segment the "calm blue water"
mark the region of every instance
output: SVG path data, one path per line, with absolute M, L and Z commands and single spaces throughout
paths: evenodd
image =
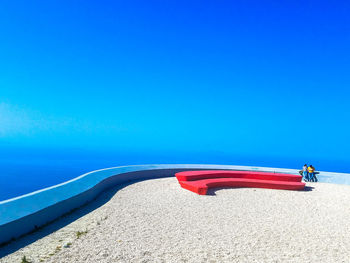
M 123 165 L 144 164 L 181 163 L 247 165 L 299 169 L 307 160 L 295 158 L 282 158 L 242 156 L 232 156 L 214 152 L 208 153 L 159 153 L 137 152 L 125 154 L 117 153 L 102 153 L 78 151 L 41 151 L 37 152 L 15 151 L 0 154 L 0 201 L 28 193 L 60 183 L 76 177 L 87 172 L 98 169 Z M 350 167 L 346 162 L 336 161 L 314 160 L 310 163 L 315 166 L 317 170 L 337 172 L 350 172 Z M 344 177 L 340 183 L 347 181 Z

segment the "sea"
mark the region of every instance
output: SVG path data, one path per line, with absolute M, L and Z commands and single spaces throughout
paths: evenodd
M 203 153 L 203 152 L 194 153 L 176 152 L 151 152 L 147 151 L 119 152 L 99 152 L 95 151 L 87 152 L 79 150 L 39 151 L 13 150 L 6 153 L 0 153 L 0 201 L 6 200 L 61 183 L 91 171 L 106 168 L 127 165 L 150 164 L 213 164 L 238 165 L 257 166 L 282 168 L 301 169 L 304 163 L 313 164 L 316 170 L 323 171 L 345 173 L 350 173 L 350 166 L 348 162 L 336 160 L 312 160 L 312 163 L 301 158 L 274 157 L 247 155 L 233 155 L 216 152 Z M 318 181 L 343 184 L 350 184 L 350 176 L 344 175 L 324 178 L 320 176 Z

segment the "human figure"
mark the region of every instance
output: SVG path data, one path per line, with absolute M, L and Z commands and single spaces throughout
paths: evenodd
M 308 168 L 309 180 L 312 182 L 317 182 L 317 179 L 314 173 L 315 169 L 311 164 Z
M 308 167 L 307 164 L 304 164 L 303 168 L 302 173 L 303 176 L 305 181 L 309 181 L 308 171 Z
M 314 182 L 318 182 L 318 179 L 316 175 L 315 168 L 311 165 L 310 165 L 313 170 L 313 180 Z

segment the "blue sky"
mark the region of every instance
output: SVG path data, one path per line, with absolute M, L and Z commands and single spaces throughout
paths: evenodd
M 274 157 L 305 160 L 319 160 L 350 161 L 349 87 L 350 81 L 350 3 L 342 1 L 199 1 L 1 1 L 0 13 L 0 147 L 5 151 L 27 149 L 79 149 L 83 151 L 156 153 L 207 153 L 206 161 L 219 153 L 225 156 L 247 156 Z

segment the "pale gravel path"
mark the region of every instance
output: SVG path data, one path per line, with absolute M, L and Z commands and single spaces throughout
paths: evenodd
M 86 262 L 230 262 L 350 262 L 350 186 L 316 183 L 307 185 L 315 187 L 312 191 L 292 191 L 244 188 L 209 191 L 214 195 L 200 196 L 181 188 L 174 177 L 138 182 L 127 186 L 118 191 L 107 203 L 57 231 L 1 259 L 0 262 L 21 262 L 21 258 L 24 254 L 33 262 L 53 262 L 57 263 Z M 70 247 L 55 251 L 56 247 L 69 242 L 73 243 Z M 77 240 L 75 233 L 86 229 L 88 233 Z

